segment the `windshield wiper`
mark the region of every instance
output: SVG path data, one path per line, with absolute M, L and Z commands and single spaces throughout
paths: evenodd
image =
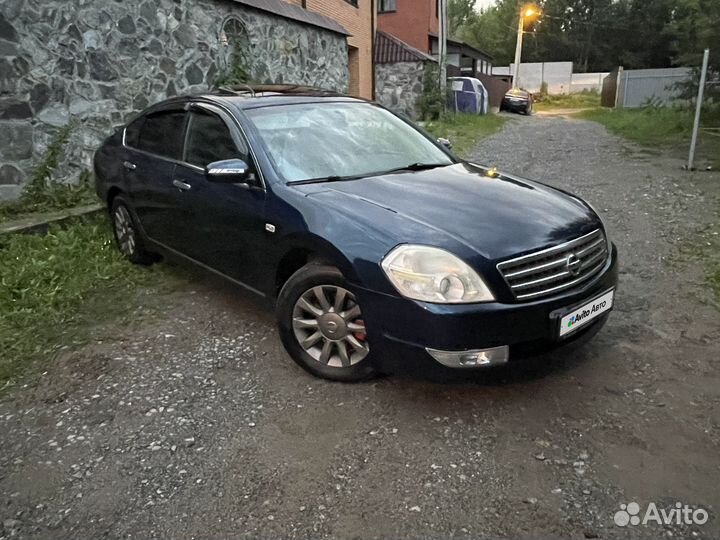
M 452 165 L 448 163 L 422 163 L 418 162 L 406 166 L 400 167 L 386 171 L 384 174 L 388 174 L 396 172 L 409 171 L 419 171 L 428 170 Z
M 334 175 L 326 177 L 315 178 L 295 181 L 288 182 L 288 185 L 300 185 L 317 183 L 334 182 L 354 180 L 364 178 L 373 174 L 364 174 L 362 175 L 352 175 L 344 176 Z
M 341 176 L 337 175 L 333 175 L 326 177 L 315 178 L 288 182 L 288 185 L 299 185 L 319 183 L 346 181 L 354 180 L 398 172 L 407 171 L 419 171 L 432 169 L 452 165 L 447 163 L 421 163 L 417 162 L 409 165 L 388 170 L 356 175 Z

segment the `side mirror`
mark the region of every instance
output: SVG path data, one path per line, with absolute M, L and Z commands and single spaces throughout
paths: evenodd
M 439 138 L 438 137 L 437 142 L 449 150 L 453 148 L 451 141 L 445 138 Z
M 207 177 L 209 181 L 221 183 L 247 183 L 251 176 L 250 169 L 247 163 L 240 159 L 231 159 L 212 163 L 207 166 L 206 171 Z

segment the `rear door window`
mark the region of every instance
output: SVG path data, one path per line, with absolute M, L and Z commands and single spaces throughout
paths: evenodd
M 186 113 L 182 111 L 166 111 L 146 116 L 139 132 L 136 148 L 143 151 L 156 155 L 176 160 L 181 160 L 184 135 L 184 129 Z
M 140 117 L 134 121 L 126 128 L 125 133 L 125 144 L 130 147 L 135 148 L 137 147 L 138 140 L 141 129 L 145 119 L 145 117 Z
M 239 148 L 232 136 L 228 127 L 222 119 L 214 114 L 202 112 L 193 112 L 189 127 L 186 148 L 186 161 L 191 164 L 203 168 L 212 163 L 223 160 L 234 159 L 242 159 L 247 161 L 247 149 Z

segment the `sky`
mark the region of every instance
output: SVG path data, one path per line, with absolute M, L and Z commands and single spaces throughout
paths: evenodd
M 476 8 L 482 8 L 487 7 L 494 4 L 496 0 L 476 0 Z

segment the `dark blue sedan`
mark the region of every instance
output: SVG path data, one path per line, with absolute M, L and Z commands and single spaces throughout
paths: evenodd
M 602 328 L 612 307 L 617 279 L 617 253 L 598 215 L 581 199 L 543 184 L 459 160 L 447 148 L 414 125 L 379 106 L 359 99 L 304 90 L 268 88 L 172 99 L 153 106 L 107 140 L 94 157 L 98 194 L 109 207 L 119 249 L 131 262 L 148 264 L 161 254 L 179 257 L 275 301 L 279 333 L 290 356 L 307 371 L 332 380 L 357 381 L 381 372 L 442 365 L 460 369 L 499 365 L 586 339 Z

